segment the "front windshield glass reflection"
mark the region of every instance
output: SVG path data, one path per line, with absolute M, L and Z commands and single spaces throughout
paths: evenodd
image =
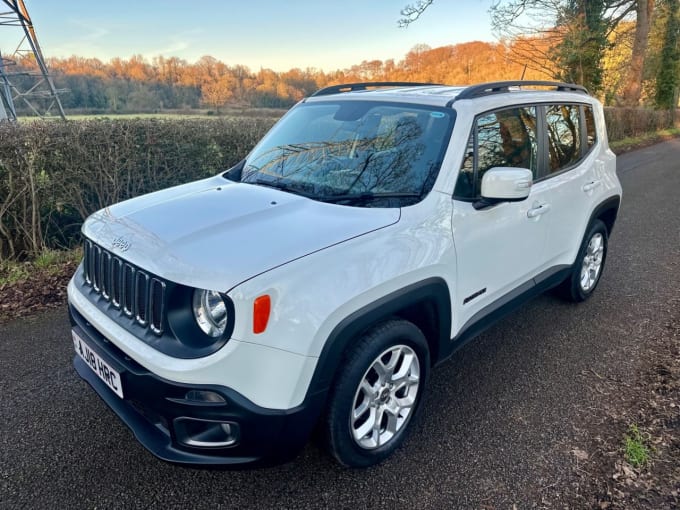
M 351 205 L 378 206 L 397 206 L 415 203 L 424 197 L 433 186 L 453 124 L 453 110 L 380 102 L 344 101 L 335 103 L 309 103 L 300 105 L 287 114 L 254 149 L 247 159 L 241 175 L 241 182 L 271 186 L 319 200 L 335 201 L 341 203 L 360 197 L 361 203 Z

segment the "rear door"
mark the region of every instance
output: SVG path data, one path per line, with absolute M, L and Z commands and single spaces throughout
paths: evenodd
M 545 252 L 547 261 L 552 266 L 572 265 L 584 233 L 585 225 L 599 193 L 603 191 L 601 178 L 605 163 L 597 158 L 599 153 L 595 148 L 598 142 L 594 124 L 593 111 L 589 105 L 569 104 L 553 104 L 540 107 L 541 114 L 545 120 L 546 130 L 545 156 L 547 163 L 542 170 L 537 184 L 543 185 L 550 189 L 552 210 L 548 220 L 549 225 Z

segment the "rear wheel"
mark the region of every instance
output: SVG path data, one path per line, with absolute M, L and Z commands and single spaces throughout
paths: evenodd
M 331 454 L 342 464 L 349 467 L 364 467 L 378 463 L 390 455 L 401 445 L 420 407 L 430 364 L 428 346 L 422 332 L 412 323 L 402 320 L 390 320 L 366 332 L 344 359 L 343 370 L 331 391 L 324 427 L 328 448 Z
M 608 237 L 606 225 L 600 220 L 594 220 L 584 237 L 570 276 L 561 284 L 558 290 L 563 297 L 574 302 L 582 302 L 590 297 L 598 284 L 602 274 L 606 258 L 608 243 Z

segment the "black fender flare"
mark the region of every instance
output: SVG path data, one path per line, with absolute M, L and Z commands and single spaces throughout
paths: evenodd
M 609 234 L 611 234 L 617 217 L 621 199 L 621 195 L 616 195 L 606 199 L 595 207 L 586 225 L 586 231 L 593 221 L 595 219 L 599 217 L 604 213 L 611 210 L 615 211 L 610 225 L 608 225 Z
M 338 323 L 328 337 L 320 355 L 307 392 L 307 398 L 329 390 L 336 375 L 345 352 L 362 333 L 372 326 L 395 315 L 402 311 L 420 303 L 427 302 L 434 306 L 438 338 L 428 338 L 433 365 L 441 354 L 447 352 L 450 341 L 451 319 L 451 298 L 448 285 L 442 278 L 432 277 L 410 285 L 389 294 L 357 310 Z

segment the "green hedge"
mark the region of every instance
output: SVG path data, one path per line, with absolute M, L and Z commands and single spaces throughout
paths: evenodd
M 33 257 L 47 248 L 67 248 L 79 242 L 78 232 L 84 218 L 96 210 L 124 199 L 215 174 L 235 164 L 249 151 L 272 124 L 274 119 L 244 118 L 225 119 L 171 119 L 94 120 L 63 122 L 33 122 L 14 125 L 0 123 L 0 260 Z M 642 109 L 607 108 L 605 112 L 611 141 L 671 127 L 670 113 Z
M 665 110 L 657 110 L 642 108 L 637 108 L 607 107 L 604 110 L 608 132 L 609 142 L 616 141 L 626 138 L 631 138 L 640 136 L 644 134 L 666 129 L 674 127 L 671 111 Z
M 83 219 L 96 210 L 124 199 L 215 174 L 242 159 L 273 123 L 272 119 L 234 119 L 186 119 L 160 120 L 152 119 L 75 121 L 69 122 L 36 122 L 0 125 L 0 259 L 19 259 L 34 256 L 47 248 L 66 248 L 78 243 L 78 232 Z

